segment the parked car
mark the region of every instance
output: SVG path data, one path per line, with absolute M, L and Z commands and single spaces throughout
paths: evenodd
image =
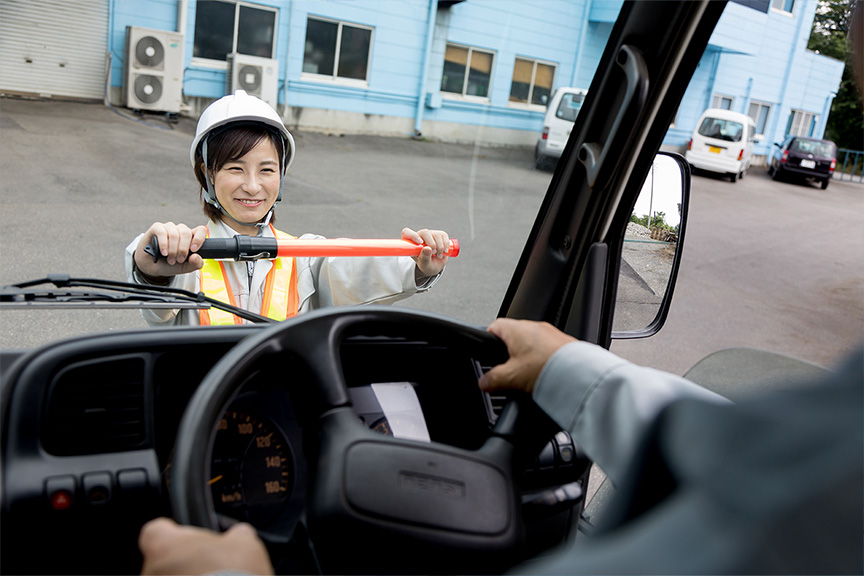
M 785 178 L 804 180 L 809 179 L 820 183 L 823 190 L 827 188 L 836 166 L 837 148 L 833 141 L 790 135 L 781 143 L 775 143 L 768 169 L 769 173 L 774 180 Z
M 169 515 L 184 523 L 219 529 L 245 519 L 258 531 L 279 574 L 499 573 L 537 555 L 581 547 L 603 552 L 616 534 L 584 539 L 594 520 L 582 515 L 591 466 L 571 436 L 556 429 L 528 398 L 486 396 L 477 386 L 478 376 L 507 356 L 502 344 L 479 326 L 461 320 L 405 308 L 345 307 L 318 311 L 271 325 L 117 329 L 54 341 L 29 349 L 0 350 L 0 422 L 2 426 L 1 547 L 4 574 L 138 574 L 142 568 L 136 542 L 141 525 L 156 516 Z M 500 302 L 498 316 L 547 321 L 583 341 L 610 348 L 619 289 L 627 284 L 623 257 L 626 231 L 665 134 L 724 9 L 725 1 L 677 2 L 624 2 L 551 185 L 544 182 L 528 238 L 511 253 L 489 245 L 483 258 L 502 257 L 513 274 Z M 24 306 L 77 307 L 99 316 L 99 306 L 169 308 L 208 306 L 201 298 L 154 289 L 110 297 L 118 283 L 51 275 L 44 280 L 4 287 L 2 301 Z M 744 536 L 753 548 L 770 547 L 776 534 L 733 531 L 750 519 L 738 513 L 733 499 L 711 504 L 738 521 L 715 546 L 699 533 L 678 554 L 658 555 L 649 540 L 629 554 L 617 554 L 629 571 L 695 573 L 693 557 L 710 563 L 705 571 L 723 572 L 728 540 Z M 678 242 L 632 242 L 641 251 L 668 251 L 668 276 L 656 286 L 630 270 L 630 284 L 658 301 L 653 313 L 620 337 L 648 336 L 659 330 L 669 308 L 686 227 L 690 170 L 680 155 L 672 155 L 679 202 L 665 212 L 680 215 Z M 403 405 L 420 405 L 431 443 L 388 435 L 384 407 L 372 402 L 376 384 L 404 390 Z M 68 165 L 97 160 L 114 142 L 91 149 L 62 141 L 64 162 L 45 156 L 46 182 L 75 196 L 106 194 L 96 183 L 55 176 Z M 667 491 L 690 470 L 649 469 L 635 480 L 658 498 L 655 508 L 681 510 Z M 387 182 L 387 167 L 404 159 L 400 156 L 372 161 L 367 172 L 392 188 L 394 209 L 419 186 L 406 180 Z M 106 169 L 112 194 L 118 183 L 155 189 L 141 165 L 170 171 L 146 155 L 129 173 Z M 521 210 L 521 204 L 504 202 L 498 190 L 477 189 L 478 210 Z M 305 202 L 327 202 L 354 218 L 347 196 L 317 187 Z M 621 508 L 622 531 L 645 520 L 651 510 Z M 145 205 L 131 192 L 120 202 L 103 201 L 107 208 L 141 212 Z M 30 155 L 37 131 L 14 129 L 27 140 L 14 157 Z M 22 241 L 24 258 L 46 251 L 43 243 Z M 330 172 L 344 181 L 364 177 L 330 165 Z M 798 515 L 792 523 L 807 538 L 808 517 Z M 44 235 L 40 227 L 18 226 L 16 234 Z M 173 131 L 151 137 L 176 142 L 185 136 Z M 473 202 L 476 170 L 466 171 Z M 442 168 L 432 178 L 438 187 L 449 174 Z M 719 476 L 731 466 L 718 460 L 715 473 Z M 814 544 L 825 556 L 840 549 Z M 537 192 L 516 181 L 520 193 Z M 653 552 L 654 565 L 638 563 Z M 660 422 L 674 431 L 676 419 Z M 144 150 L 151 141 L 133 143 Z
M 745 175 L 751 164 L 753 147 L 756 142 L 755 135 L 755 123 L 748 115 L 723 109 L 707 109 L 701 116 L 689 142 L 685 157 L 692 167 L 697 169 L 729 175 L 730 179 L 733 183 Z
M 561 156 L 577 117 L 587 94 L 587 89 L 572 87 L 561 87 L 555 91 L 548 105 L 544 120 L 544 126 L 535 148 L 535 167 L 553 166 Z

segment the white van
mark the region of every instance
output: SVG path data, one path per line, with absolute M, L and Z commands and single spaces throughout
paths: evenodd
M 535 148 L 535 166 L 540 168 L 546 165 L 554 165 L 561 156 L 568 139 L 576 118 L 582 106 L 587 90 L 573 87 L 560 87 L 554 93 L 548 105 L 544 120 L 543 130 Z
M 708 171 L 728 174 L 731 181 L 736 182 L 739 177 L 743 177 L 750 166 L 755 140 L 755 122 L 746 114 L 720 109 L 707 109 L 701 116 L 690 141 L 685 156 L 691 167 Z

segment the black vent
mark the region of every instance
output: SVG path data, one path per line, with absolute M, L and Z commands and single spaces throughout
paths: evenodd
M 492 415 L 491 413 L 491 423 L 494 424 L 496 422 L 508 400 L 507 396 L 500 393 L 488 393 Z M 485 374 L 493 368 L 493 366 L 481 364 L 478 362 L 476 364 L 478 370 L 483 374 Z
M 145 360 L 140 357 L 126 357 L 117 359 L 76 364 L 65 369 L 56 376 L 52 385 L 43 434 L 43 446 L 50 453 L 61 456 L 127 451 L 144 447 L 147 439 L 145 413 L 144 382 Z
M 508 400 L 508 398 L 502 395 L 496 395 L 490 394 L 489 396 L 494 416 L 494 420 L 497 421 L 497 418 L 501 415 L 502 411 Z

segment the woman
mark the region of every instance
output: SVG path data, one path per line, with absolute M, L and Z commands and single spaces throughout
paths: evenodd
M 390 303 L 430 288 L 439 277 L 448 259 L 449 237 L 445 231 L 402 229 L 402 239 L 426 245 L 418 257 L 368 258 L 326 258 L 302 257 L 250 262 L 205 261 L 195 253 L 206 237 L 225 238 L 240 234 L 266 237 L 295 238 L 273 227 L 273 208 L 282 198 L 285 175 L 295 153 L 294 141 L 276 111 L 261 100 L 242 91 L 217 100 L 201 114 L 190 153 L 193 169 L 200 186 L 208 225 L 190 228 L 184 224 L 156 222 L 126 248 L 126 273 L 131 282 L 147 285 L 168 286 L 197 292 L 278 320 L 321 307 L 370 303 Z M 243 323 L 241 319 L 227 312 L 211 310 L 143 310 L 143 314 L 149 325 L 218 325 Z M 157 262 L 143 250 L 153 236 L 157 237 L 163 258 Z M 302 239 L 322 238 L 308 233 Z

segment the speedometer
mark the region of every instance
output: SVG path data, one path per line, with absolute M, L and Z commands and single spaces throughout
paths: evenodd
M 210 487 L 216 512 L 238 520 L 246 521 L 259 528 L 266 527 L 281 510 L 293 491 L 295 475 L 293 457 L 289 444 L 274 425 L 262 418 L 257 418 L 242 412 L 228 410 L 219 423 L 212 453 Z

